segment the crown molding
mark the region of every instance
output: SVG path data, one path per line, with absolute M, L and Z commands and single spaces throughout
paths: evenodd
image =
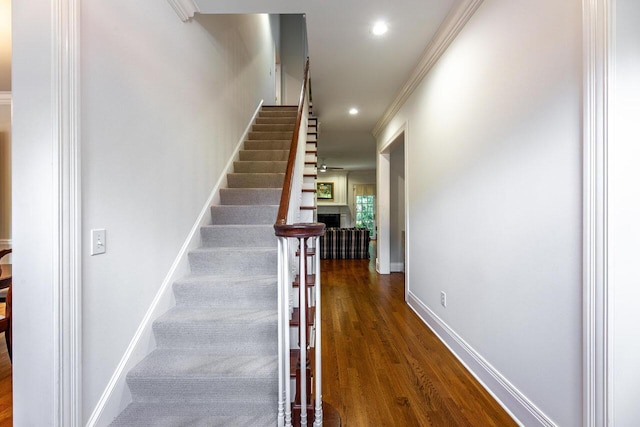
M 167 0 L 182 21 L 186 22 L 193 18 L 194 14 L 200 12 L 199 8 L 193 0 Z
M 452 42 L 483 2 L 483 0 L 463 0 L 457 7 L 448 14 L 424 52 L 418 64 L 412 72 L 409 78 L 405 83 L 393 102 L 378 121 L 372 132 L 376 138 L 384 128 L 398 112 L 422 81 L 426 75 L 436 63 Z
M 0 105 L 11 105 L 12 101 L 12 92 L 8 91 L 0 91 Z

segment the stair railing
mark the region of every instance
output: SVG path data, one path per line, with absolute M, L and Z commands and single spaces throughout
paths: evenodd
M 294 130 L 277 218 L 274 227 L 278 242 L 278 369 L 279 373 L 278 388 L 278 426 L 289 427 L 293 424 L 307 427 L 307 403 L 312 391 L 307 389 L 307 350 L 309 342 L 313 340 L 315 347 L 315 406 L 313 411 L 315 427 L 322 427 L 321 351 L 320 300 L 319 237 L 324 234 L 325 225 L 318 223 L 302 223 L 300 212 L 305 163 L 309 104 L 308 90 L 309 84 L 309 61 L 307 57 L 305 75 L 300 97 L 296 123 Z M 297 270 L 299 278 L 298 305 L 299 316 L 298 337 L 300 349 L 300 371 L 306 378 L 299 378 L 297 394 L 301 403 L 299 420 L 292 420 L 292 400 L 290 378 L 291 367 L 290 358 L 291 352 L 290 323 L 295 303 L 292 299 L 293 291 L 291 278 L 295 276 Z M 307 272 L 316 270 L 314 299 L 316 306 L 314 323 L 315 335 L 310 340 L 307 318 Z M 312 260 L 313 268 L 308 267 L 308 259 Z M 296 263 L 296 251 L 300 253 Z

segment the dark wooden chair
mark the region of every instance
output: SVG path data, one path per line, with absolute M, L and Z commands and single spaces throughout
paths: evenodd
M 0 289 L 7 288 L 5 312 L 4 317 L 0 317 L 0 332 L 4 332 L 8 353 L 11 360 L 12 355 L 12 326 L 11 322 L 12 310 L 12 292 L 11 294 L 12 277 L 11 273 L 2 275 L 2 264 L 0 264 Z M 12 252 L 12 249 L 0 250 L 0 259 Z

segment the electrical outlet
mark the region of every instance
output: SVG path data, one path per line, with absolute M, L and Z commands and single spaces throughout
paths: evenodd
M 447 302 L 446 297 L 446 293 L 443 291 L 441 291 L 440 296 L 440 302 L 442 306 L 446 308 Z

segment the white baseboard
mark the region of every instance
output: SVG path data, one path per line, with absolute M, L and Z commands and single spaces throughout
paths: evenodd
M 255 111 L 226 166 L 211 192 L 192 228 L 141 322 L 128 347 L 120 361 L 88 421 L 85 427 L 104 426 L 110 424 L 113 420 L 131 401 L 131 396 L 126 381 L 126 374 L 138 363 L 155 348 L 155 341 L 152 328 L 153 321 L 175 304 L 171 285 L 179 278 L 189 274 L 190 270 L 188 259 L 189 251 L 196 248 L 200 245 L 200 227 L 210 223 L 210 205 L 220 203 L 219 189 L 227 187 L 227 173 L 233 172 L 233 162 L 237 160 L 241 149 L 251 127 L 263 104 L 262 100 Z
M 555 423 L 530 401 L 503 376 L 430 309 L 417 298 L 410 290 L 407 297 L 407 303 L 426 324 L 461 362 L 468 370 L 513 418 L 520 426 L 535 427 L 556 427 Z
M 391 262 L 390 265 L 390 272 L 404 272 L 404 263 L 402 262 Z

